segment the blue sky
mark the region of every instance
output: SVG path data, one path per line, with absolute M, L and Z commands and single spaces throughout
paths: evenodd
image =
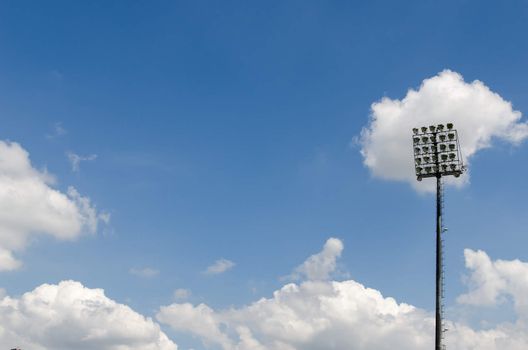
M 386 295 L 429 311 L 434 310 L 434 199 L 403 182 L 378 179 L 364 164 L 357 139 L 370 122 L 371 105 L 384 97 L 400 100 L 424 81 L 447 69 L 460 74 L 467 83 L 479 80 L 522 113 L 528 109 L 526 70 L 528 47 L 525 32 L 528 8 L 525 1 L 375 1 L 361 2 L 321 1 L 213 2 L 134 1 L 52 2 L 13 1 L 0 3 L 0 138 L 20 144 L 28 152 L 34 169 L 47 169 L 57 180 L 51 187 L 63 193 L 72 185 L 102 213 L 110 213 L 110 223 L 100 222 L 96 231 L 69 242 L 38 234 L 16 256 L 24 263 L 18 270 L 1 272 L 2 285 L 8 295 L 17 296 L 45 283 L 55 284 L 71 278 L 87 287 L 104 289 L 106 296 L 152 318 L 162 305 L 172 304 L 175 289 L 189 289 L 191 304 L 204 303 L 215 309 L 244 306 L 282 287 L 291 271 L 309 256 L 320 251 L 328 238 L 337 236 L 346 247 L 338 263 L 337 280 L 351 278 Z M 525 144 L 494 138 L 491 146 L 476 153 L 470 161 L 471 183 L 459 189 L 447 188 L 447 305 L 455 307 L 457 297 L 465 291 L 464 248 L 481 249 L 494 259 L 528 261 L 526 229 L 528 223 L 525 178 L 528 151 Z M 181 349 L 205 346 L 197 339 L 161 326 Z M 209 265 L 222 258 L 235 263 L 231 269 L 219 274 L 204 274 Z M 80 161 L 78 171 L 73 171 L 67 152 L 96 159 Z M 157 271 L 148 277 L 130 273 L 145 268 Z

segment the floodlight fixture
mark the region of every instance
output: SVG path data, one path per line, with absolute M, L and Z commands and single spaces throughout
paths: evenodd
M 443 195 L 442 186 L 442 177 L 449 176 L 459 177 L 464 172 L 465 168 L 462 161 L 457 130 L 453 128 L 453 123 L 447 123 L 446 125 L 440 124 L 427 127 L 413 128 L 413 141 L 415 165 L 415 172 L 418 182 L 425 178 L 436 178 L 437 191 L 436 202 L 436 313 L 435 336 L 435 350 L 445 350 L 443 344 L 443 335 L 446 329 L 443 324 L 443 303 L 442 303 L 444 292 L 443 288 L 444 284 L 443 267 L 443 244 L 442 233 L 448 230 L 442 224 Z
M 461 156 L 457 131 L 453 127 L 453 123 L 446 123 L 448 130 L 444 130 L 443 123 L 436 126 L 413 128 L 413 142 L 415 154 L 415 160 L 418 164 L 418 157 L 425 163 L 436 166 L 437 171 L 426 174 L 421 173 L 416 175 L 418 180 L 428 177 L 439 177 L 451 175 L 456 176 L 460 176 L 464 169 Z M 456 167 L 451 167 L 450 164 L 456 164 Z M 443 163 L 449 167 L 442 167 Z

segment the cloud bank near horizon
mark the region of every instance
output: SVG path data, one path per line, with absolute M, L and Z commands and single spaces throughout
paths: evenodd
M 336 266 L 333 260 L 341 254 L 344 245 L 339 239 L 331 238 L 326 243 L 322 251 L 309 257 L 302 265 L 305 277 L 299 284 L 289 283 L 273 293 L 272 297 L 258 300 L 246 306 L 215 310 L 206 304 L 176 303 L 161 307 L 156 316 L 157 320 L 178 332 L 189 334 L 201 339 L 206 348 L 229 350 L 313 350 L 332 349 L 385 350 L 394 349 L 425 350 L 433 347 L 434 314 L 427 311 L 382 295 L 380 291 L 365 286 L 353 280 L 332 281 L 321 278 L 321 270 L 326 278 L 330 272 L 328 266 Z M 528 315 L 528 310 L 524 308 L 528 286 L 528 264 L 519 262 L 492 261 L 484 252 L 467 250 L 465 254 L 469 275 L 470 286 L 468 294 L 461 296 L 459 308 L 468 303 L 475 305 L 500 305 L 502 295 L 512 297 L 517 308 L 515 322 L 501 323 L 486 329 L 476 329 L 460 321 L 447 321 L 448 332 L 446 341 L 449 348 L 457 350 L 496 350 L 507 349 L 520 350 L 528 347 L 528 324 L 523 321 Z
M 153 350 L 178 350 L 177 345 L 163 332 L 158 322 L 172 328 L 175 332 L 199 338 L 206 349 L 241 350 L 315 350 L 330 349 L 387 350 L 392 349 L 425 350 L 433 347 L 434 315 L 430 312 L 387 296 L 354 280 L 335 281 L 329 279 L 344 248 L 343 241 L 330 237 L 320 252 L 311 256 L 293 271 L 299 273 L 300 267 L 303 272 L 299 283 L 289 283 L 274 292 L 271 297 L 259 299 L 245 306 L 216 310 L 206 304 L 176 303 L 160 307 L 156 315 L 157 322 L 136 312 L 126 305 L 118 303 L 106 297 L 102 289 L 90 289 L 75 281 L 63 281 L 57 284 L 44 284 L 18 297 L 9 297 L 5 291 L 0 291 L 0 343 L 35 349 L 52 349 Z M 447 319 L 446 343 L 450 349 L 461 350 L 520 350 L 528 347 L 528 292 L 528 263 L 517 260 L 492 260 L 485 252 L 466 249 L 464 253 L 469 273 L 467 277 L 468 292 L 458 297 L 459 308 L 500 307 L 510 299 L 514 306 L 515 320 L 511 322 L 489 323 L 485 329 L 477 329 L 461 321 Z

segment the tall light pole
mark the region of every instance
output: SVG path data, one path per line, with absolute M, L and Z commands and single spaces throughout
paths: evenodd
M 442 235 L 444 231 L 442 224 L 443 194 L 442 185 L 442 177 L 447 176 L 451 176 L 459 177 L 465 169 L 463 165 L 458 139 L 457 131 L 453 127 L 453 123 L 447 123 L 446 126 L 442 124 L 418 128 L 413 128 L 413 140 L 415 167 L 417 179 L 420 182 L 423 178 L 436 177 L 436 287 L 435 350 L 444 350 L 443 339 L 444 328 L 443 319 L 443 298 L 444 288 L 443 251 L 443 240 Z

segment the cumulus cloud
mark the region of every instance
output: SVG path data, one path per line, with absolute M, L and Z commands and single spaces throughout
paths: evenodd
M 177 346 L 163 333 L 156 322 L 137 313 L 127 306 L 116 302 L 106 297 L 103 290 L 86 288 L 81 283 L 73 281 L 63 281 L 56 285 L 44 284 L 18 298 L 4 297 L 0 299 L 0 343 L 6 347 L 41 350 L 49 349 L 66 350 L 75 349 L 126 350 L 177 350 Z
M 436 76 L 424 80 L 418 90 L 410 89 L 402 100 L 386 98 L 372 104 L 369 123 L 362 131 L 359 139 L 364 162 L 374 176 L 382 179 L 408 182 L 418 190 L 429 191 L 435 189 L 431 181 L 417 182 L 414 173 L 411 134 L 411 128 L 453 122 L 459 133 L 461 150 L 467 164 L 478 151 L 491 146 L 493 139 L 498 139 L 515 145 L 519 144 L 528 137 L 528 124 L 521 121 L 521 112 L 514 110 L 512 104 L 486 86 L 483 82 L 476 80 L 470 83 L 466 82 L 460 74 L 447 69 Z M 450 179 L 449 183 L 467 184 L 468 174 L 459 180 Z
M 14 257 L 14 252 L 22 250 L 26 247 L 31 237 L 41 234 L 48 235 L 61 240 L 73 240 L 85 232 L 95 233 L 100 220 L 95 208 L 88 198 L 81 195 L 71 186 L 65 194 L 52 187 L 54 179 L 47 173 L 36 169 L 31 165 L 28 152 L 16 143 L 0 141 L 0 271 L 17 269 L 22 263 Z
M 296 268 L 291 276 L 294 279 L 298 280 L 304 278 L 311 280 L 327 280 L 336 268 L 336 260 L 340 257 L 344 247 L 342 241 L 336 238 L 329 238 L 325 244 L 322 251 L 309 257 L 305 262 Z
M 507 302 L 513 301 L 515 317 L 515 322 L 503 322 L 483 330 L 475 330 L 465 325 L 451 323 L 455 333 L 450 337 L 448 347 L 455 349 L 488 349 L 492 350 L 509 349 L 519 350 L 528 348 L 528 264 L 517 259 L 508 261 L 499 259 L 494 261 L 483 251 L 467 249 L 464 252 L 466 268 L 470 269 L 466 281 L 469 291 L 457 298 L 458 303 L 472 306 L 476 311 L 480 307 L 500 307 Z
M 267 349 L 276 350 L 311 349 L 374 349 L 379 350 L 399 348 L 404 349 L 420 349 L 432 345 L 433 318 L 424 311 L 382 296 L 380 292 L 366 287 L 354 281 L 326 281 L 336 267 L 336 261 L 343 251 L 343 242 L 336 238 L 329 238 L 325 244 L 322 251 L 309 257 L 306 261 L 295 269 L 292 276 L 306 280 L 300 284 L 291 283 L 274 292 L 270 299 L 263 298 L 245 307 L 216 311 L 204 303 L 195 306 L 189 303 L 176 303 L 161 308 L 156 317 L 161 322 L 167 324 L 177 331 L 190 333 L 201 338 L 206 346 L 218 346 L 226 350 L 248 350 Z M 385 337 L 378 337 L 384 333 Z
M 208 345 L 220 345 L 225 349 L 231 349 L 233 344 L 229 336 L 220 329 L 220 315 L 208 306 L 204 304 L 200 304 L 196 306 L 189 303 L 178 304 L 176 303 L 166 307 L 162 307 L 156 317 L 160 322 L 168 324 L 175 330 L 187 332 L 199 337 Z
M 148 267 L 144 267 L 146 268 L 131 268 L 129 271 L 130 274 L 138 276 L 144 278 L 150 278 L 155 277 L 159 275 L 159 270 Z
M 485 252 L 467 249 L 464 251 L 466 266 L 471 272 L 467 280 L 469 291 L 458 298 L 458 302 L 476 306 L 492 306 L 505 302 L 509 298 L 514 301 L 515 309 L 518 315 L 528 319 L 528 264 L 519 260 L 514 260 L 510 261 L 500 260 L 492 261 Z
M 210 275 L 221 274 L 231 269 L 235 266 L 235 263 L 229 260 L 223 258 L 214 262 L 212 265 L 208 266 L 204 273 Z
M 81 156 L 72 152 L 67 152 L 67 156 L 69 161 L 70 161 L 72 169 L 72 171 L 77 172 L 81 171 L 80 170 L 80 163 L 83 161 L 92 161 L 98 158 L 96 154 L 92 154 L 87 156 Z
M 258 300 L 246 306 L 221 310 L 216 310 L 205 304 L 177 303 L 161 307 L 155 318 L 179 332 L 189 333 L 201 339 L 207 348 L 221 348 L 225 350 L 321 350 L 325 349 L 346 350 L 383 350 L 388 349 L 425 350 L 433 347 L 434 317 L 432 313 L 385 296 L 380 292 L 352 280 L 340 281 L 328 281 L 320 278 L 324 273 L 304 273 L 305 281 L 298 284 L 290 283 L 275 291 L 271 297 Z M 497 295 L 508 293 L 519 305 L 523 304 L 528 286 L 528 264 L 515 261 L 491 261 L 484 253 L 467 250 L 465 260 L 472 273 L 469 279 L 474 281 L 469 293 L 478 297 L 461 297 L 476 303 L 497 302 Z M 447 321 L 447 343 L 450 350 L 497 350 L 508 349 L 519 350 L 528 348 L 528 325 L 520 315 L 514 323 L 502 323 L 487 329 L 475 329 L 460 321 Z M 307 266 L 315 267 L 315 271 L 331 271 L 335 264 L 319 257 L 326 254 L 337 258 L 343 249 L 342 242 L 334 238 L 329 240 L 321 252 L 308 258 L 301 266 L 303 271 L 308 271 Z M 489 272 L 490 266 L 500 270 L 499 277 L 510 282 L 496 284 L 497 275 Z M 479 288 L 491 289 L 482 299 L 479 295 Z M 518 307 L 518 314 L 528 315 L 528 310 Z
M 418 349 L 432 347 L 433 318 L 422 311 L 405 304 L 398 304 L 393 298 L 384 298 L 379 292 L 352 281 L 336 282 L 306 281 L 299 285 L 289 283 L 274 293 L 272 298 L 260 300 L 244 308 L 216 312 L 206 305 L 176 304 L 161 308 L 157 316 L 158 320 L 179 331 L 189 332 L 202 338 L 206 344 L 219 345 L 224 349 L 312 349 Z

